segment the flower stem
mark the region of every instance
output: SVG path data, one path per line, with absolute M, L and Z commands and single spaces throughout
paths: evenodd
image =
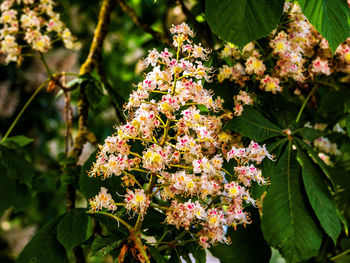
M 39 86 L 28 100 L 19 113 L 13 122 L 4 136 L 0 142 L 0 144 L 4 142 L 7 138 L 17 123 L 18 121 L 21 117 L 26 109 L 37 95 L 46 85 L 50 80 L 51 79 L 47 79 L 46 81 Z
M 94 214 L 99 214 L 107 216 L 119 222 L 125 226 L 129 231 L 132 230 L 132 226 L 125 221 L 119 217 L 113 214 L 108 213 L 106 212 L 100 211 L 98 212 L 94 212 Z
M 339 254 L 331 258 L 330 257 L 330 261 L 335 261 L 335 260 L 340 258 L 344 256 L 349 253 L 350 253 L 350 249 L 348 249 Z
M 162 241 L 169 232 L 167 231 L 166 230 L 158 241 L 155 246 L 157 248 L 162 242 Z
M 39 52 L 40 56 L 40 57 L 47 72 L 50 77 L 54 76 L 53 75 L 51 70 L 50 69 L 44 56 L 43 53 Z
M 298 114 L 296 119 L 296 123 L 298 123 L 301 117 L 302 113 L 310 98 L 316 89 L 317 89 L 318 85 L 317 83 L 312 89 L 304 101 L 304 102 Z
M 175 165 L 172 164 L 169 164 L 170 167 L 182 168 L 183 169 L 193 170 L 193 168 L 189 166 L 177 165 L 173 164 Z
M 154 208 L 156 208 L 162 210 L 168 211 L 172 211 L 174 210 L 168 207 L 164 207 L 160 206 L 159 205 L 155 203 L 151 203 L 150 206 Z
M 225 169 L 223 168 L 220 169 L 223 171 L 227 174 L 232 177 L 235 177 Z
M 131 177 L 132 180 L 141 188 L 142 188 L 142 186 L 135 177 L 134 175 L 125 171 L 123 171 L 123 175 L 124 174 L 129 177 Z

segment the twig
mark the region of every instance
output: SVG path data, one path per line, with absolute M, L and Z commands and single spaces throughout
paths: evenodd
M 160 32 L 154 30 L 147 24 L 141 22 L 141 20 L 136 13 L 131 7 L 126 4 L 124 0 L 116 0 L 116 1 L 124 12 L 130 17 L 135 24 L 146 32 L 150 34 L 156 39 L 160 41 L 166 45 L 170 46 L 171 44 L 171 40 L 164 34 Z
M 115 0 L 104 0 L 101 7 L 99 15 L 98 22 L 97 26 L 95 30 L 93 39 L 88 56 L 86 60 L 80 69 L 80 75 L 85 75 L 83 74 L 91 73 L 94 67 L 97 67 L 97 63 L 99 63 L 101 59 L 102 55 L 102 51 L 103 43 L 107 34 L 110 20 L 110 15 L 113 9 L 115 4 Z

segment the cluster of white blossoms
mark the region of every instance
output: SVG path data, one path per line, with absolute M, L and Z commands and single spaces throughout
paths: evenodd
M 75 42 L 75 38 L 72 36 L 71 32 L 60 19 L 60 15 L 53 10 L 54 4 L 55 4 L 53 0 L 5 0 L 1 2 L 0 11 L 0 53 L 6 54 L 5 63 L 13 61 L 20 64 L 23 58 L 22 50 L 29 47 L 36 51 L 43 53 L 47 52 L 55 41 L 62 40 L 66 48 L 71 49 L 79 48 L 79 43 Z
M 243 106 L 248 105 L 252 105 L 253 103 L 253 99 L 251 95 L 246 92 L 242 90 L 240 90 L 239 94 L 235 96 L 234 97 L 234 114 L 235 116 L 239 116 L 242 115 L 243 110 Z
M 212 244 L 229 241 L 225 235 L 225 227 L 250 223 L 249 215 L 244 211 L 245 205 L 256 204 L 250 195 L 249 188 L 254 181 L 261 185 L 266 184 L 267 180 L 263 178 L 260 170 L 253 164 L 260 164 L 265 157 L 272 158 L 264 147 L 252 141 L 248 148 L 233 143 L 232 136 L 228 133 L 221 130 L 227 114 L 220 114 L 222 99 L 213 99 L 213 93 L 203 88 L 204 81 L 210 81 L 212 69 L 205 66 L 203 61 L 207 61 L 210 50 L 192 43 L 193 31 L 183 23 L 170 29 L 177 52 L 173 53 L 167 49 L 159 53 L 155 50 L 150 51 L 144 63 L 154 67 L 137 86 L 137 90 L 133 91 L 125 108 L 129 111 L 130 118 L 127 123 L 116 128 L 117 132 L 112 136 L 108 137 L 100 148 L 97 158 L 90 172 L 90 176 L 100 176 L 104 179 L 113 176 L 122 176 L 126 193 L 120 203 L 129 212 L 143 216 L 152 205 L 166 215 L 165 223 L 191 230 L 203 247 L 208 247 Z M 96 211 L 102 209 L 97 197 L 90 200 L 91 210 Z M 252 104 L 248 94 L 242 93 L 236 99 L 246 104 Z M 155 204 L 161 200 L 169 205 L 161 207 Z M 142 146 L 142 150 L 136 149 L 135 145 Z M 101 206 L 107 210 L 116 211 L 105 206 Z
M 304 83 L 318 77 L 327 76 L 336 71 L 350 72 L 350 38 L 340 45 L 333 56 L 327 41 L 322 36 L 310 23 L 302 11 L 298 3 L 285 1 L 284 10 L 284 16 L 287 18 L 286 23 L 271 32 L 267 46 L 263 47 L 253 42 L 248 43 L 241 51 L 234 45 L 230 43 L 225 44 L 219 56 L 224 60 L 224 65 L 220 67 L 217 76 L 218 81 L 221 83 L 226 80 L 233 82 L 243 89 L 253 81 L 257 83 L 260 89 L 270 93 L 276 94 L 282 91 L 283 87 L 282 83 L 288 83 L 290 79 L 300 83 Z M 241 113 L 243 109 L 243 104 L 236 104 L 235 112 Z M 266 49 L 268 56 L 262 55 Z
M 108 210 L 114 211 L 118 208 L 117 207 L 111 195 L 107 193 L 107 189 L 103 187 L 101 187 L 101 189 L 99 193 L 93 198 L 89 200 L 89 202 L 91 206 L 94 210 L 101 210 L 104 208 Z

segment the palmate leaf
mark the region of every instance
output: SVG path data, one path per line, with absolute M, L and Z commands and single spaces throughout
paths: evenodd
M 295 133 L 299 135 L 303 138 L 309 141 L 312 141 L 316 139 L 325 135 L 325 132 L 320 130 L 315 129 L 307 127 L 303 127 L 296 130 Z
M 265 239 L 270 245 L 280 250 L 283 257 L 289 262 L 298 262 L 304 260 L 316 255 L 321 244 L 322 235 L 317 225 L 314 221 L 305 203 L 306 201 L 303 195 L 300 171 L 300 167 L 297 162 L 295 154 L 292 148 L 292 143 L 290 142 L 280 157 L 276 165 L 274 174 L 271 178 L 271 184 L 264 199 L 263 205 L 262 228 Z
M 281 135 L 285 135 L 282 130 L 276 125 L 271 122 L 267 119 L 258 111 L 254 109 L 248 107 L 244 109 L 244 110 L 241 116 L 230 121 L 225 127 L 229 129 L 240 133 L 243 135 L 255 140 L 259 142 L 274 137 Z
M 345 40 L 346 38 L 350 36 L 350 14 L 349 7 L 346 0 L 298 0 L 299 3 L 304 14 L 308 19 L 311 24 L 316 28 L 329 43 L 329 45 L 333 53 L 334 53 L 339 44 Z
M 93 242 L 91 248 L 91 254 L 94 256 L 99 257 L 103 257 L 107 255 L 113 251 L 117 250 L 121 243 L 124 239 L 119 239 L 118 237 L 114 236 L 105 236 L 107 237 L 98 236 Z
M 17 135 L 19 136 L 8 137 L 5 142 L 11 142 L 15 143 L 19 146 L 21 147 L 25 146 L 34 141 L 34 139 L 26 137 L 27 136 L 21 135 Z
M 239 0 L 235 1 L 229 0 L 207 0 L 205 13 L 206 15 L 207 21 L 211 29 L 216 35 L 225 40 L 233 43 L 241 47 L 250 42 L 266 36 L 276 27 L 282 15 L 283 10 L 284 0 Z
M 316 215 L 319 220 L 321 225 L 327 234 L 332 238 L 335 244 L 341 231 L 341 227 L 340 222 L 338 218 L 336 209 L 335 204 L 322 175 L 316 168 L 313 163 L 307 155 L 299 145 L 298 148 L 298 160 L 302 167 L 302 174 L 304 185 L 312 207 Z

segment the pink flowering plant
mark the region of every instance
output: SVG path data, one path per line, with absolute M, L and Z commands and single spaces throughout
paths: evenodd
M 187 235 L 183 242 L 197 242 L 205 249 L 220 242 L 230 244 L 230 239 L 226 237 L 227 227 L 251 224 L 251 219 L 245 209 L 247 205 L 257 206 L 248 189 L 254 181 L 259 185 L 266 185 L 268 180 L 264 178 L 260 169 L 256 167 L 267 157 L 272 159 L 266 148 L 253 141 L 246 147 L 239 141 L 229 140 L 221 135 L 224 131 L 223 126 L 227 120 L 222 112 L 222 98 L 212 98 L 214 93 L 203 88 L 204 82 L 211 81 L 213 69 L 203 65 L 211 51 L 192 42 L 193 32 L 186 23 L 170 28 L 177 51 L 173 53 L 167 49 L 159 53 L 154 48 L 144 61 L 145 65 L 154 67 L 137 86 L 137 90 L 133 91 L 125 107 L 129 118 L 125 124 L 116 127 L 116 133 L 106 138 L 105 143 L 101 146 L 89 175 L 107 180 L 111 177 L 119 176 L 126 190 L 117 194 L 119 198 L 115 201 L 103 186 L 100 192 L 89 201 L 93 213 L 104 214 L 108 213 L 136 235 L 142 234 L 147 225 L 143 225 L 148 209 L 154 209 L 165 219 L 160 223 L 171 225 L 182 231 L 182 235 Z M 141 261 L 147 261 L 147 252 L 134 241 Z M 130 218 L 137 217 L 136 224 L 132 226 L 126 222 L 125 216 Z M 142 148 L 137 151 L 133 150 L 135 142 Z M 158 246 L 166 236 L 166 232 L 162 239 L 157 240 Z
M 142 262 L 209 262 L 215 258 L 221 262 L 261 263 L 288 262 L 347 262 L 350 249 L 348 237 L 349 214 L 350 128 L 350 17 L 349 0 L 302 0 L 294 1 L 274 0 L 140 1 L 104 0 L 99 3 L 88 3 L 83 0 L 5 0 L 0 2 L 0 62 L 5 65 L 0 67 L 0 167 L 4 174 L 0 178 L 0 240 L 17 246 L 9 252 L 11 262 Z M 35 90 L 26 84 L 32 81 L 39 85 Z M 97 5 L 101 5 L 96 25 Z M 20 224 L 20 235 L 13 235 L 18 229 Z

